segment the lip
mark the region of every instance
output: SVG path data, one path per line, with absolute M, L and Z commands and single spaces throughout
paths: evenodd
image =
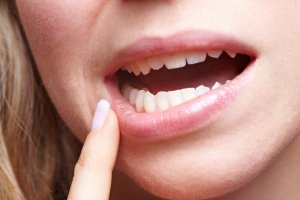
M 247 86 L 253 74 L 255 63 L 253 59 L 243 72 L 236 77 L 229 83 L 225 84 L 218 88 L 196 98 L 177 106 L 162 112 L 144 113 L 137 113 L 133 107 L 129 103 L 120 93 L 118 86 L 118 80 L 114 74 L 123 66 L 128 63 L 134 62 L 148 57 L 175 53 L 187 51 L 202 51 L 206 52 L 212 50 L 221 50 L 232 51 L 248 55 L 252 58 L 257 58 L 256 53 L 251 47 L 238 41 L 231 37 L 213 33 L 200 31 L 189 31 L 165 37 L 151 37 L 143 38 L 138 40 L 128 47 L 119 52 L 106 73 L 105 86 L 108 93 L 111 99 L 112 106 L 118 116 L 121 133 L 123 136 L 143 140 L 158 140 L 169 139 L 193 132 L 210 124 L 216 120 L 223 110 L 233 103 L 236 98 Z

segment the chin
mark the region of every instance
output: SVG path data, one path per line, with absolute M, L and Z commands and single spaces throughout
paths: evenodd
M 245 168 L 241 170 L 234 170 L 238 168 L 231 168 L 231 164 L 225 163 L 219 163 L 211 161 L 212 163 L 197 164 L 178 160 L 172 162 L 179 162 L 170 165 L 167 161 L 151 166 L 141 164 L 140 166 L 136 165 L 134 169 L 123 169 L 129 176 L 147 191 L 148 191 L 156 196 L 166 199 L 207 199 L 221 196 L 236 190 L 250 182 L 258 172 L 253 172 L 250 168 Z
M 258 176 L 268 167 L 275 157 L 277 152 L 273 151 L 274 147 L 268 146 L 261 151 L 259 156 L 255 150 L 259 147 L 253 145 L 255 144 L 250 141 L 239 141 L 240 143 L 236 143 L 228 142 L 226 137 L 217 141 L 211 141 L 209 137 L 203 137 L 202 133 L 196 133 L 187 138 L 183 138 L 173 141 L 158 142 L 150 147 L 146 144 L 140 145 L 135 145 L 125 140 L 121 146 L 117 167 L 147 191 L 159 197 L 166 199 L 207 199 L 216 198 L 238 190 L 252 181 Z

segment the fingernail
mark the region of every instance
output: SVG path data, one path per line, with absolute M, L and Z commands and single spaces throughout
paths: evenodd
M 100 100 L 97 105 L 93 119 L 92 124 L 92 125 L 91 129 L 94 130 L 102 127 L 104 123 L 107 116 L 108 112 L 110 108 L 110 103 L 108 101 L 104 100 Z

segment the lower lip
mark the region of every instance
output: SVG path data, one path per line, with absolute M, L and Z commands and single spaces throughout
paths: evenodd
M 232 104 L 236 98 L 246 87 L 250 80 L 254 71 L 254 62 L 252 62 L 242 73 L 229 83 L 223 85 L 218 88 L 187 102 L 162 112 L 144 113 L 137 113 L 134 107 L 130 105 L 128 101 L 121 95 L 118 86 L 118 82 L 115 77 L 106 79 L 105 84 L 111 98 L 112 106 L 118 115 L 121 133 L 124 136 L 144 140 L 159 140 L 168 139 L 191 133 L 192 132 L 200 129 L 214 122 L 222 112 L 226 108 Z

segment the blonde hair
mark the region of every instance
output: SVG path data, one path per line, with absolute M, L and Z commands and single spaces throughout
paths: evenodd
M 66 197 L 73 172 L 73 168 L 77 159 L 81 145 L 64 125 L 55 110 L 44 89 L 41 81 L 39 77 L 29 50 L 24 39 L 22 30 L 19 25 L 15 7 L 13 2 L 0 0 L 0 199 L 6 200 L 37 199 L 41 200 L 48 199 L 62 199 Z

